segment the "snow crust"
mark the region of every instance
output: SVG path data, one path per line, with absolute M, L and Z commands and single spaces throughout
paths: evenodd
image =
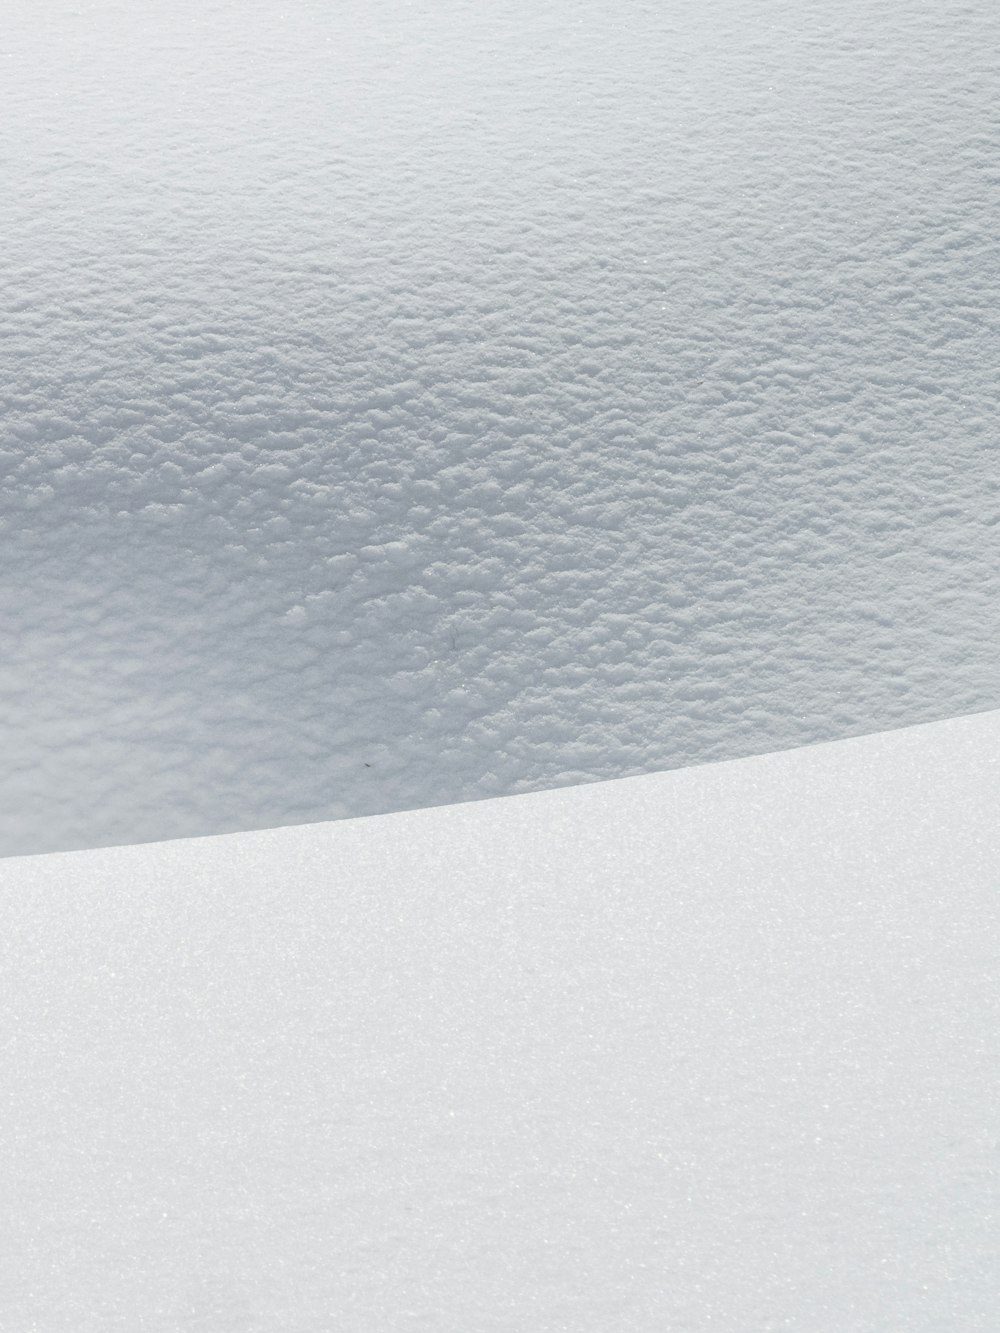
M 38 1332 L 389 1333 L 394 1330 L 633 1333 L 849 1330 L 853 1333 L 987 1333 L 1000 1306 L 997 1248 L 1000 1081 L 1000 712 L 783 753 L 560 791 L 308 827 L 8 860 L 0 865 L 0 1047 L 3 1051 L 1 1326 Z
M 316 820 L 516 792 L 726 758 L 996 706 L 1000 606 L 997 594 L 998 122 L 995 69 L 1000 13 L 988 0 L 797 1 L 476 0 L 144 0 L 8 0 L 0 43 L 3 72 L 2 502 L 0 851 L 27 852 Z

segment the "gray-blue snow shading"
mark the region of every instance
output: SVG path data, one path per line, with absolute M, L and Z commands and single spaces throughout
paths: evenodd
M 341 4 L 171 0 L 131 7 L 15 4 L 3 37 L 0 519 L 0 704 L 4 718 L 0 850 L 11 853 L 204 833 L 394 810 L 687 765 L 981 709 L 1000 702 L 996 374 L 1000 353 L 1000 118 L 995 101 L 1000 15 L 991 3 L 598 3 L 585 0 L 367 0 Z

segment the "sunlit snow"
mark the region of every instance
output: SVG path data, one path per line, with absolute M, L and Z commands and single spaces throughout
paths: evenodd
M 440 1333 L 988 1333 L 1000 1309 L 1000 810 L 1000 712 L 794 751 L 561 791 L 314 826 L 0 861 L 0 1048 L 2 1052 L 0 1327 L 13 1333 L 390 1333 L 417 1328 Z
M 997 441 L 1000 9 L 985 0 L 663 0 L 6 0 L 0 34 L 1 303 L 0 579 L 1 853 L 30 852 L 311 821 L 506 794 L 728 758 L 997 706 Z

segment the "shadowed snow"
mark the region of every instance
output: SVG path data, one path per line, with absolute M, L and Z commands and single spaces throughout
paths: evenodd
M 995 66 L 1000 17 L 990 4 L 619 3 L 543 0 L 300 3 L 164 0 L 139 5 L 14 4 L 4 23 L 2 403 L 0 704 L 5 716 L 0 851 L 39 851 L 374 813 L 694 764 L 989 707 L 999 700 L 997 575 L 998 147 Z

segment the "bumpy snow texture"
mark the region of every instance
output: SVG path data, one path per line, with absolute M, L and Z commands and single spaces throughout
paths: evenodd
M 141 5 L 12 0 L 3 28 L 2 548 L 0 703 L 5 719 L 0 850 L 10 853 L 166 837 L 394 810 L 698 763 L 985 708 L 998 702 L 996 371 L 1000 353 L 1000 122 L 996 78 L 1000 12 L 992 1 L 616 0 L 299 0 L 153 0 Z

